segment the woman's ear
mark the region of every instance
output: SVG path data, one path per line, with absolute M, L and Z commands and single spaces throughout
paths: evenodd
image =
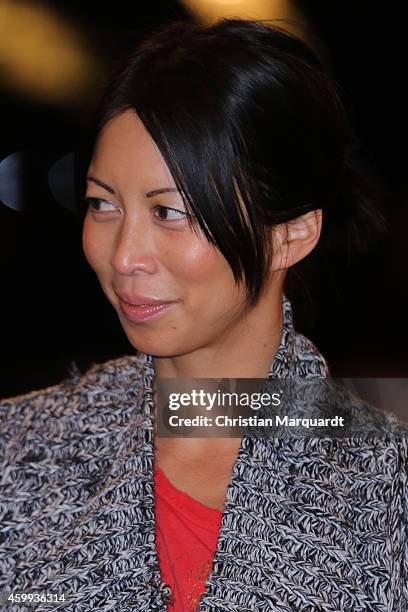
M 322 225 L 322 209 L 317 209 L 304 214 L 284 224 L 273 227 L 273 245 L 272 270 L 281 270 L 289 268 L 306 257 L 313 249 L 316 245 L 320 237 Z

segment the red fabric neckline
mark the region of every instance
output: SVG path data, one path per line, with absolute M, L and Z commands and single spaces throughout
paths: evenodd
M 223 512 L 217 509 L 208 506 L 193 498 L 185 492 L 179 490 L 173 485 L 159 466 L 155 463 L 154 470 L 154 474 L 155 480 L 158 486 L 156 494 L 162 497 L 165 501 L 171 505 L 176 506 L 177 512 L 185 517 L 185 518 L 203 528 L 205 528 L 214 533 L 218 533 Z

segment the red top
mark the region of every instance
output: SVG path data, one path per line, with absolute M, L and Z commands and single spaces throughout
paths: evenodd
M 162 580 L 171 587 L 175 602 L 168 605 L 168 612 L 195 612 L 198 606 L 200 597 L 205 587 L 205 583 L 212 567 L 212 560 L 216 547 L 222 515 L 221 511 L 208 507 L 176 488 L 167 478 L 162 470 L 156 464 L 154 473 L 155 491 L 156 542 Z

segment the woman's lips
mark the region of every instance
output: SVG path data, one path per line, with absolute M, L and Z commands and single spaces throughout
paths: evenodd
M 124 316 L 129 320 L 135 322 L 143 322 L 149 320 L 154 317 L 156 317 L 168 310 L 175 302 L 160 302 L 156 304 L 145 304 L 147 305 L 139 304 L 137 305 L 131 304 L 121 299 L 119 301 L 120 308 Z

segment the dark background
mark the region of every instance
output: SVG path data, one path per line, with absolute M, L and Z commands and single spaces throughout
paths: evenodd
M 14 152 L 20 152 L 19 195 L 18 210 L 11 208 L 4 195 L 0 204 L 1 250 L 1 332 L 2 356 L 0 396 L 8 396 L 57 383 L 68 374 L 73 362 L 82 370 L 90 364 L 135 351 L 124 335 L 115 313 L 104 296 L 82 253 L 80 217 L 52 197 L 47 185 L 49 168 L 64 155 L 81 149 L 89 137 L 99 97 L 117 63 L 144 33 L 160 23 L 191 18 L 177 1 L 166 1 L 101 3 L 54 0 L 24 4 L 48 9 L 81 35 L 99 70 L 89 76 L 89 84 L 72 103 L 49 102 L 14 90 L 3 81 L 4 69 L 0 56 L 0 129 L 0 188 L 6 174 L 4 160 Z M 405 90 L 406 56 L 403 41 L 403 8 L 387 3 L 387 16 L 383 2 L 323 1 L 297 2 L 327 46 L 333 71 L 352 119 L 355 131 L 383 187 L 389 232 L 367 255 L 327 262 L 310 284 L 311 299 L 304 297 L 295 306 L 295 319 L 298 329 L 310 337 L 327 358 L 333 375 L 355 377 L 408 377 L 408 311 L 407 272 L 408 254 L 406 187 L 407 97 Z

